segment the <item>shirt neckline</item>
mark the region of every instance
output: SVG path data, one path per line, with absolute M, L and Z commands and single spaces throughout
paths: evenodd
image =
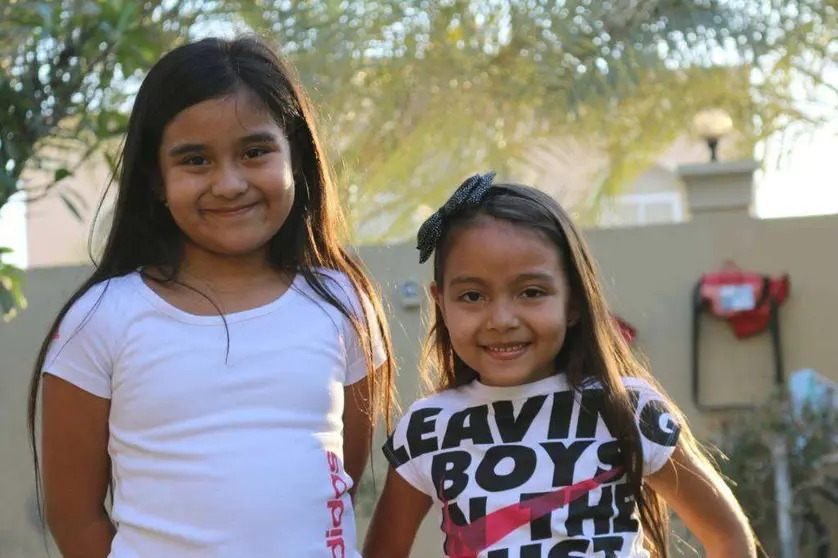
M 566 377 L 564 373 L 559 372 L 546 378 L 537 381 L 514 386 L 507 386 L 503 387 L 486 385 L 476 379 L 463 388 L 470 396 L 486 400 L 510 400 L 526 398 L 536 395 L 557 391 L 566 390 L 568 386 Z
M 257 307 L 241 311 L 226 314 L 208 315 L 200 315 L 191 313 L 172 305 L 145 283 L 140 272 L 135 270 L 130 277 L 130 281 L 143 297 L 156 308 L 171 317 L 182 322 L 197 325 L 217 325 L 234 323 L 262 316 L 276 311 L 288 302 L 288 299 L 294 296 L 299 287 L 299 283 L 302 279 L 302 274 L 297 273 L 288 289 L 275 299 L 267 303 Z

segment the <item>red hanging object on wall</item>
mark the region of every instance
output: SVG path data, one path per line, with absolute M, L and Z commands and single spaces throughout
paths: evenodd
M 636 336 L 636 328 L 620 317 L 613 314 L 613 318 L 620 332 L 625 339 L 626 343 L 631 344 Z
M 693 297 L 693 332 L 692 349 L 693 371 L 693 397 L 697 407 L 703 410 L 735 409 L 741 406 L 711 407 L 700 403 L 699 384 L 699 335 L 700 315 L 707 310 L 715 317 L 726 320 L 738 339 L 748 338 L 770 330 L 774 352 L 775 380 L 778 386 L 784 383 L 782 352 L 779 325 L 779 308 L 790 295 L 790 279 L 787 273 L 776 277 L 758 273 L 744 271 L 731 262 L 727 262 L 720 271 L 703 274 L 696 285 Z
M 699 283 L 699 304 L 707 306 L 713 315 L 727 320 L 738 338 L 743 339 L 765 331 L 770 327 L 772 306 L 779 306 L 787 299 L 790 289 L 790 280 L 788 274 L 774 277 L 757 273 L 745 272 L 728 263 L 727 269 L 719 272 L 703 274 Z

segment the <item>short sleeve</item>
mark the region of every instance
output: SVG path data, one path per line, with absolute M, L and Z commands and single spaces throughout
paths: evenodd
M 667 463 L 674 451 L 680 435 L 681 427 L 671 409 L 670 404 L 655 390 L 650 386 L 644 386 L 638 390 L 638 402 L 636 416 L 644 457 L 644 474 L 648 475 L 657 472 Z
M 382 448 L 383 454 L 396 473 L 416 489 L 433 498 L 437 496 L 432 486 L 433 484 L 428 477 L 421 474 L 417 458 L 411 458 L 408 451 L 407 431 L 411 420 L 422 420 L 423 410 L 415 411 L 412 407 L 399 421 L 392 433 L 387 439 Z M 417 411 L 418 415 L 414 416 Z
M 50 343 L 42 371 L 62 379 L 96 396 L 109 399 L 111 395 L 111 386 L 114 340 L 114 334 L 104 302 L 106 290 L 101 284 L 91 288 L 72 305 L 61 321 Z
M 356 296 L 352 299 L 352 309 L 359 318 L 362 325 L 369 333 L 369 340 L 372 345 L 373 358 L 372 362 L 375 369 L 379 368 L 386 360 L 386 355 L 380 323 L 376 316 L 372 304 L 367 296 L 363 295 L 361 299 L 363 303 L 363 312 Z M 368 374 L 367 362 L 365 356 L 365 348 L 361 342 L 351 322 L 347 320 L 344 337 L 347 367 L 346 372 L 345 385 L 351 385 L 365 378 Z M 369 321 L 369 326 L 364 325 Z

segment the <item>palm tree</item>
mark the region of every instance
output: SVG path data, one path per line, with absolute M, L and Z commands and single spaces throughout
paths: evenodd
M 323 126 L 329 134 L 343 195 L 356 225 L 374 221 L 380 226 L 356 228 L 363 241 L 402 238 L 413 229 L 417 208 L 437 206 L 457 183 L 468 174 L 491 167 L 503 175 L 517 175 L 537 146 L 549 145 L 553 150 L 569 143 L 590 145 L 605 155 L 607 166 L 592 185 L 589 208 L 603 196 L 615 193 L 688 128 L 693 114 L 707 106 L 724 108 L 733 116 L 744 152 L 791 121 L 812 120 L 791 104 L 791 82 L 773 78 L 776 67 L 812 69 L 810 63 L 793 58 L 804 47 L 793 25 L 801 19 L 815 20 L 811 10 L 770 13 L 770 1 L 624 0 L 456 0 L 328 1 L 309 3 L 255 0 L 242 12 L 244 20 L 257 31 L 273 33 L 284 51 L 293 59 L 324 114 Z M 807 25 L 809 39 L 829 36 L 826 8 L 816 24 Z

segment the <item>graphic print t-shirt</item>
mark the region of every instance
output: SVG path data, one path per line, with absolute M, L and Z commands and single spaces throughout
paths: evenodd
M 450 390 L 413 403 L 383 448 L 386 457 L 398 473 L 415 488 L 433 498 L 443 535 L 444 554 L 451 557 L 498 558 L 551 558 L 587 556 L 645 558 L 650 555 L 643 549 L 639 513 L 620 465 L 619 443 L 610 433 L 601 414 L 606 401 L 602 389 L 594 383 L 577 394 L 570 390 L 563 374 L 532 383 L 509 388 L 490 387 L 476 382 L 455 390 Z M 622 381 L 636 403 L 635 418 L 643 449 L 644 475 L 660 470 L 673 453 L 680 430 L 659 394 L 644 380 L 627 378 Z

